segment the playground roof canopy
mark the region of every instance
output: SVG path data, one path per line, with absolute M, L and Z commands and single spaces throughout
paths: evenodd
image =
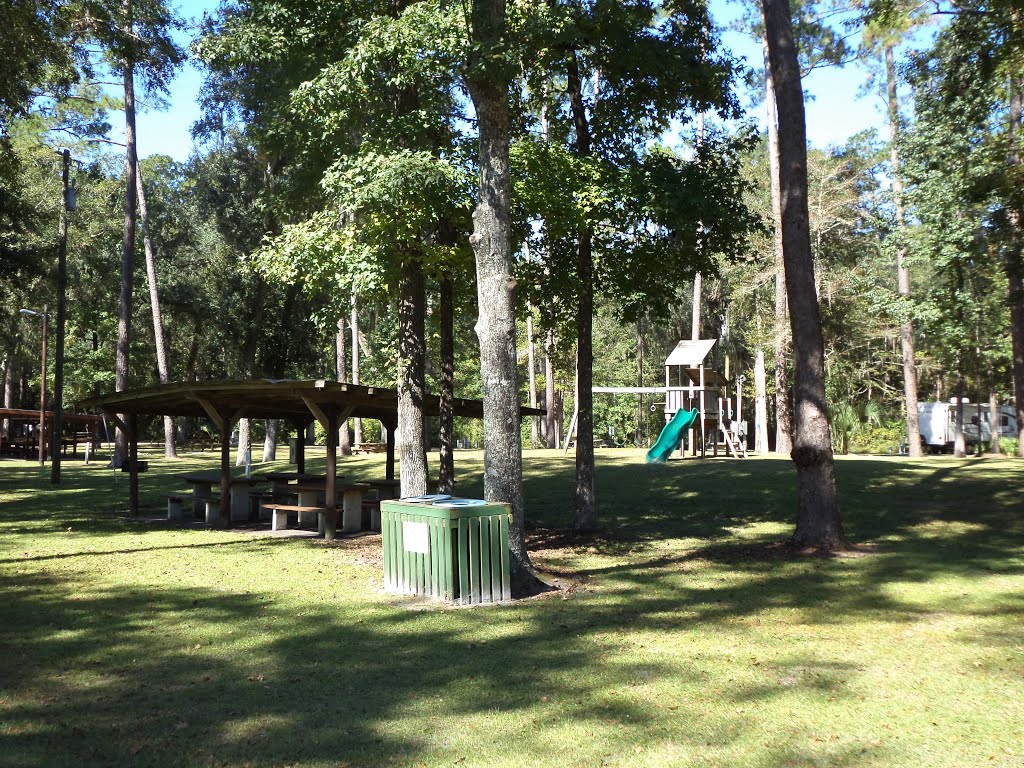
M 665 360 L 664 366 L 682 366 L 688 368 L 700 368 L 717 341 L 713 339 L 703 340 L 681 340 Z

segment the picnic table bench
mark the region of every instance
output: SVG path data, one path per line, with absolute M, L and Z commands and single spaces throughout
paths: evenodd
M 299 527 L 312 526 L 315 520 L 319 531 L 323 533 L 325 529 L 325 520 L 323 514 L 327 509 L 326 490 L 326 483 L 320 481 L 290 484 L 278 487 L 278 491 L 272 494 L 272 499 L 268 501 L 266 495 L 261 503 L 261 513 L 270 512 L 273 531 L 286 524 L 286 519 L 280 519 L 275 515 L 280 511 L 297 513 Z M 338 483 L 336 487 L 336 497 L 341 497 L 341 531 L 346 532 L 359 532 L 362 528 L 363 495 L 371 486 L 365 483 Z M 284 502 L 279 499 L 292 496 L 297 503 Z
M 193 486 L 193 513 L 195 517 L 209 517 L 214 486 L 219 487 L 221 480 L 220 476 L 209 473 L 179 475 L 179 478 Z M 230 518 L 234 521 L 245 521 L 249 520 L 250 502 L 250 488 L 264 481 L 255 478 L 233 477 L 230 481 Z M 213 500 L 219 505 L 219 499 Z
M 272 531 L 287 529 L 287 517 L 289 512 L 295 512 L 300 517 L 300 526 L 302 514 L 315 514 L 318 518 L 318 529 L 322 530 L 325 526 L 324 515 L 327 511 L 326 507 L 284 504 L 276 502 L 269 502 L 261 504 L 261 509 L 269 511 L 271 515 L 271 523 Z
M 360 443 L 355 443 L 352 447 L 353 453 L 379 453 L 387 451 L 387 444 L 382 442 L 362 442 Z

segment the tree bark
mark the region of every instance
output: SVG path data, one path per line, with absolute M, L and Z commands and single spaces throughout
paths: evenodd
M 246 457 L 250 454 L 251 448 L 251 430 L 252 420 L 248 418 L 238 420 L 238 438 L 236 460 L 236 466 L 244 466 L 246 463 Z
M 763 349 L 758 349 L 755 358 L 754 376 L 755 394 L 755 452 L 759 454 L 765 454 L 769 453 L 767 422 L 767 403 L 766 380 L 765 355 Z
M 637 324 L 637 388 L 643 388 L 644 384 L 644 378 L 643 374 L 644 364 L 644 341 L 642 320 L 638 317 Z M 637 422 L 637 432 L 636 443 L 638 447 L 644 447 L 646 443 L 645 434 L 645 424 L 644 397 L 642 393 L 638 393 Z
M 1024 458 L 1024 231 L 1024 211 L 1011 206 L 1009 212 L 1012 229 L 1012 242 L 1004 262 L 1004 268 L 1008 276 L 1010 311 L 1010 328 L 1012 349 L 1014 398 L 1017 424 L 1018 456 Z M 1009 122 L 1009 164 L 1013 173 L 1020 167 L 1022 160 L 1020 142 L 1021 121 L 1024 110 L 1024 84 L 1019 76 L 1010 77 Z
M 124 209 L 124 219 L 118 328 L 115 364 L 115 389 L 118 393 L 129 388 L 129 359 L 131 331 L 136 225 L 137 173 L 136 119 L 133 62 L 124 62 L 124 104 L 126 131 L 126 185 Z M 128 451 L 128 436 L 118 427 L 116 431 L 114 456 L 111 464 L 116 468 L 122 466 Z M 126 22 L 128 30 L 132 29 L 132 0 L 126 0 L 125 5 Z M 121 414 L 121 422 L 125 421 L 125 415 Z
M 351 383 L 360 384 L 360 326 L 358 314 L 358 301 L 356 296 L 353 292 L 351 300 L 351 314 L 350 321 L 352 356 L 352 374 Z M 363 442 L 363 431 L 361 418 L 353 418 L 353 442 L 358 445 Z
M 6 357 L 3 364 L 4 381 L 3 390 L 3 408 L 8 409 L 13 408 L 14 382 L 14 371 L 12 361 L 10 357 Z M 9 436 L 10 424 L 10 420 L 5 417 L 0 424 L 0 429 L 2 429 L 5 438 Z
M 346 349 L 346 339 L 345 320 L 340 316 L 337 322 L 336 345 L 336 377 L 338 382 L 345 382 L 347 370 Z M 349 456 L 352 452 L 349 431 L 348 419 L 339 419 L 338 453 L 343 456 Z
M 989 393 L 989 410 L 990 438 L 989 453 L 992 455 L 1001 455 L 1000 436 L 1001 432 L 1000 429 L 1001 415 L 998 395 L 995 389 L 995 373 L 994 369 L 990 364 L 988 375 Z
M 439 472 L 438 493 L 453 494 L 455 484 L 454 451 L 454 367 L 455 361 L 454 338 L 454 287 L 450 277 L 445 273 L 440 279 L 439 313 L 440 335 L 440 401 L 439 424 Z
M 265 310 L 267 284 L 261 276 L 256 276 L 256 287 L 251 318 L 247 325 L 242 354 L 242 361 L 244 377 L 248 379 L 254 375 L 256 367 L 256 357 L 259 339 L 259 335 Z M 236 457 L 236 466 L 244 466 L 246 454 L 251 450 L 251 426 L 250 419 L 240 419 L 238 432 L 239 436 Z M 268 222 L 267 231 L 272 231 Z
M 262 461 L 265 463 L 276 461 L 277 446 L 280 423 L 279 419 L 268 419 L 265 423 L 265 436 Z
M 796 45 L 792 33 L 788 0 L 762 0 L 772 75 L 778 112 L 782 238 L 788 303 L 790 312 L 795 366 L 795 425 L 792 457 L 797 469 L 798 487 L 797 524 L 792 540 L 795 545 L 831 549 L 845 545 L 835 479 L 834 462 L 825 394 L 824 351 L 820 314 L 815 292 L 814 268 L 809 231 L 806 137 L 803 97 Z
M 528 304 L 526 319 L 527 353 L 530 407 L 537 408 L 537 386 L 535 366 L 535 357 L 534 336 L 532 316 L 532 308 Z M 531 449 L 537 449 L 539 445 L 539 417 L 535 415 L 531 417 Z
M 792 426 L 787 368 L 790 352 L 787 322 L 787 302 L 782 230 L 782 207 L 780 181 L 779 136 L 778 117 L 773 77 L 769 60 L 768 41 L 764 40 L 764 53 L 766 77 L 766 102 L 771 196 L 772 203 L 775 282 L 774 378 L 775 382 L 776 442 L 775 453 L 788 454 L 792 451 Z
M 578 232 L 577 264 L 578 290 L 577 313 L 577 397 L 578 405 L 576 435 L 576 505 L 573 528 L 578 532 L 593 531 L 597 526 L 593 433 L 593 355 L 592 338 L 593 316 L 593 279 L 592 228 L 585 224 Z M 590 157 L 592 153 L 592 140 L 581 89 L 581 78 L 577 54 L 573 51 L 569 61 L 567 73 L 567 88 L 576 136 L 576 154 L 581 157 Z
M 551 449 L 557 449 L 559 439 L 556 427 L 556 413 L 555 400 L 556 396 L 554 364 L 552 358 L 555 346 L 553 330 L 549 330 L 546 337 L 545 348 L 545 403 L 546 407 L 545 420 L 546 427 L 545 432 L 546 441 L 545 447 Z
M 158 376 L 162 385 L 170 382 L 168 355 L 159 297 L 155 259 L 150 233 L 144 181 L 141 174 L 141 170 L 137 168 L 137 195 L 138 211 L 143 237 L 146 270 L 153 325 L 154 343 L 156 353 Z M 176 456 L 174 419 L 170 416 L 164 416 L 165 457 L 172 458 Z
M 422 495 L 427 492 L 427 461 L 424 423 L 425 401 L 425 282 L 421 264 L 415 256 L 408 253 L 400 268 L 399 302 L 399 332 L 397 385 L 398 395 L 398 421 L 396 443 L 400 466 L 401 493 L 403 497 Z
M 691 340 L 700 340 L 701 324 L 702 296 L 702 274 L 698 271 L 694 277 L 692 297 L 691 330 Z M 696 122 L 696 144 L 699 151 L 704 139 L 705 118 L 702 112 L 697 115 Z
M 958 376 L 955 415 L 954 456 L 960 458 L 966 457 L 966 438 L 964 428 L 964 381 L 962 375 L 958 371 Z M 958 362 L 958 369 L 961 368 Z
M 691 340 L 695 341 L 700 339 L 701 308 L 702 284 L 702 276 L 700 272 L 696 272 L 694 279 L 692 297 L 691 332 Z
M 470 239 L 475 254 L 478 295 L 478 317 L 476 329 L 480 345 L 484 409 L 484 494 L 488 500 L 508 503 L 511 507 L 510 546 L 514 586 L 520 590 L 533 580 L 533 570 L 525 544 L 521 441 L 516 356 L 515 282 L 512 273 L 512 257 L 510 211 L 511 187 L 509 163 L 510 128 L 508 107 L 510 76 L 501 63 L 505 41 L 505 0 L 474 0 L 472 6 L 473 39 L 478 53 L 468 83 L 478 120 L 479 138 L 479 195 L 473 215 L 474 232 Z
M 917 380 L 913 321 L 909 309 L 911 292 L 910 273 L 906 261 L 907 252 L 904 244 L 900 242 L 897 249 L 898 290 L 905 303 L 903 310 L 906 314 L 901 320 L 900 329 L 905 400 L 908 456 L 918 458 L 922 456 L 919 422 Z M 892 45 L 886 45 L 884 52 L 887 80 L 888 115 L 890 126 L 890 160 L 897 232 L 900 237 L 905 229 L 904 204 L 904 191 L 900 168 L 899 146 L 900 116 L 897 95 L 896 72 Z

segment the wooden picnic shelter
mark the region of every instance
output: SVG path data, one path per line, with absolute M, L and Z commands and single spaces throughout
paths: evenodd
M 304 473 L 304 433 L 307 425 L 315 419 L 326 431 L 326 538 L 335 538 L 339 513 L 335 505 L 337 449 L 339 425 L 350 417 L 377 419 L 386 432 L 386 477 L 395 479 L 395 431 L 397 427 L 398 390 L 325 380 L 274 380 L 264 379 L 172 383 L 91 398 L 82 402 L 80 406 L 100 410 L 123 430 L 128 439 L 129 451 L 126 464 L 130 475 L 130 505 L 133 515 L 138 513 L 138 417 L 142 415 L 163 416 L 208 417 L 220 433 L 220 518 L 223 525 L 230 525 L 229 503 L 231 478 L 230 439 L 234 424 L 242 418 L 279 419 L 293 426 L 298 433 L 295 461 L 297 472 Z M 482 419 L 482 401 L 454 398 L 453 407 L 454 415 Z M 427 395 L 424 404 L 427 413 L 434 416 L 440 412 L 440 398 L 435 395 Z M 521 407 L 521 415 L 544 415 L 542 410 Z
M 70 437 L 66 434 L 54 435 L 55 414 L 53 410 L 47 410 L 42 413 L 38 410 L 0 408 L 0 420 L 7 428 L 7 432 L 0 428 L 0 453 L 7 452 L 21 453 L 27 456 L 35 452 L 39 448 L 40 436 L 44 438 L 42 456 L 52 458 L 54 452 L 71 448 L 76 455 L 79 441 L 94 448 L 99 441 L 99 428 L 102 421 L 101 417 L 88 414 L 66 412 L 62 413 L 62 431 L 66 432 L 70 431 Z M 21 436 L 19 426 L 32 425 L 32 436 Z

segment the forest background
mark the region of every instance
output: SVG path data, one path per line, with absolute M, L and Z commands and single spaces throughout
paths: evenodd
M 29 408 L 38 403 L 40 326 L 18 311 L 55 304 L 62 204 L 60 147 L 69 147 L 77 207 L 67 218 L 67 308 L 62 402 L 67 406 L 96 393 L 168 380 L 247 377 L 334 378 L 393 387 L 400 366 L 397 262 L 388 247 L 414 236 L 425 241 L 425 387 L 437 392 L 442 374 L 440 305 L 447 281 L 454 304 L 454 385 L 457 396 L 481 396 L 468 226 L 473 191 L 472 110 L 452 71 L 458 56 L 458 8 L 428 3 L 339 3 L 327 9 L 284 0 L 224 4 L 191 28 L 176 9 L 155 0 L 15 3 L 2 21 L 14 44 L 3 76 L 0 236 L 4 405 Z M 564 240 L 553 223 L 598 222 L 592 383 L 607 386 L 659 386 L 663 360 L 679 338 L 719 338 L 716 363 L 746 377 L 752 396 L 765 366 L 763 450 L 785 446 L 790 373 L 772 205 L 770 143 L 750 118 L 766 111 L 764 71 L 743 65 L 721 46 L 706 52 L 710 71 L 674 104 L 636 103 L 604 86 L 619 68 L 652 66 L 633 45 L 612 45 L 616 31 L 606 4 L 567 3 L 541 32 L 523 23 L 524 56 L 514 105 L 513 154 L 517 234 L 522 402 L 554 403 L 551 420 L 524 421 L 524 444 L 554 446 L 563 436 L 576 391 L 578 278 L 553 269 Z M 806 73 L 857 62 L 868 75 L 862 85 L 889 110 L 884 136 L 872 128 L 809 152 L 811 234 L 826 346 L 827 389 L 836 449 L 887 452 L 906 442 L 905 331 L 909 323 L 919 399 L 1009 402 L 1014 392 L 1011 308 L 1020 305 L 1011 253 L 1020 251 L 1013 150 L 1020 121 L 1019 82 L 1013 76 L 1021 27 L 1009 4 L 881 4 L 844 9 L 805 3 L 793 9 Z M 199 67 L 204 79 L 193 153 L 184 159 L 152 152 L 134 170 L 123 145 L 153 140 L 153 121 L 125 130 L 136 96 L 125 72 L 138 76 L 138 103 L 156 120 L 185 62 Z M 664 419 L 648 399 L 597 397 L 593 409 L 593 435 L 614 445 L 650 443 Z M 567 77 L 536 54 L 580 31 L 577 95 L 598 133 L 618 142 L 597 164 L 579 161 L 578 125 Z M 665 4 L 674 31 L 717 41 L 699 5 Z M 394 68 L 385 80 L 408 102 L 386 120 L 389 93 L 372 92 L 381 61 Z M 722 241 L 685 232 L 710 215 L 697 199 L 731 227 Z M 760 47 L 760 23 L 754 8 L 733 13 L 731 35 L 747 34 Z M 274 425 L 242 423 L 239 455 L 254 437 L 274 451 Z M 455 424 L 455 438 L 479 446 L 482 427 L 469 420 Z M 350 424 L 352 441 L 380 440 L 377 424 Z M 180 443 L 202 426 L 185 422 L 165 427 Z M 913 275 L 913 291 L 900 291 L 898 261 Z M 128 251 L 144 257 L 148 269 L 124 270 Z M 379 141 L 350 141 L 360 120 Z M 633 208 L 619 220 L 613 203 L 629 199 Z M 145 220 L 129 232 L 126 209 Z M 754 431 L 756 396 L 744 416 Z M 353 112 L 360 99 L 380 109 Z

